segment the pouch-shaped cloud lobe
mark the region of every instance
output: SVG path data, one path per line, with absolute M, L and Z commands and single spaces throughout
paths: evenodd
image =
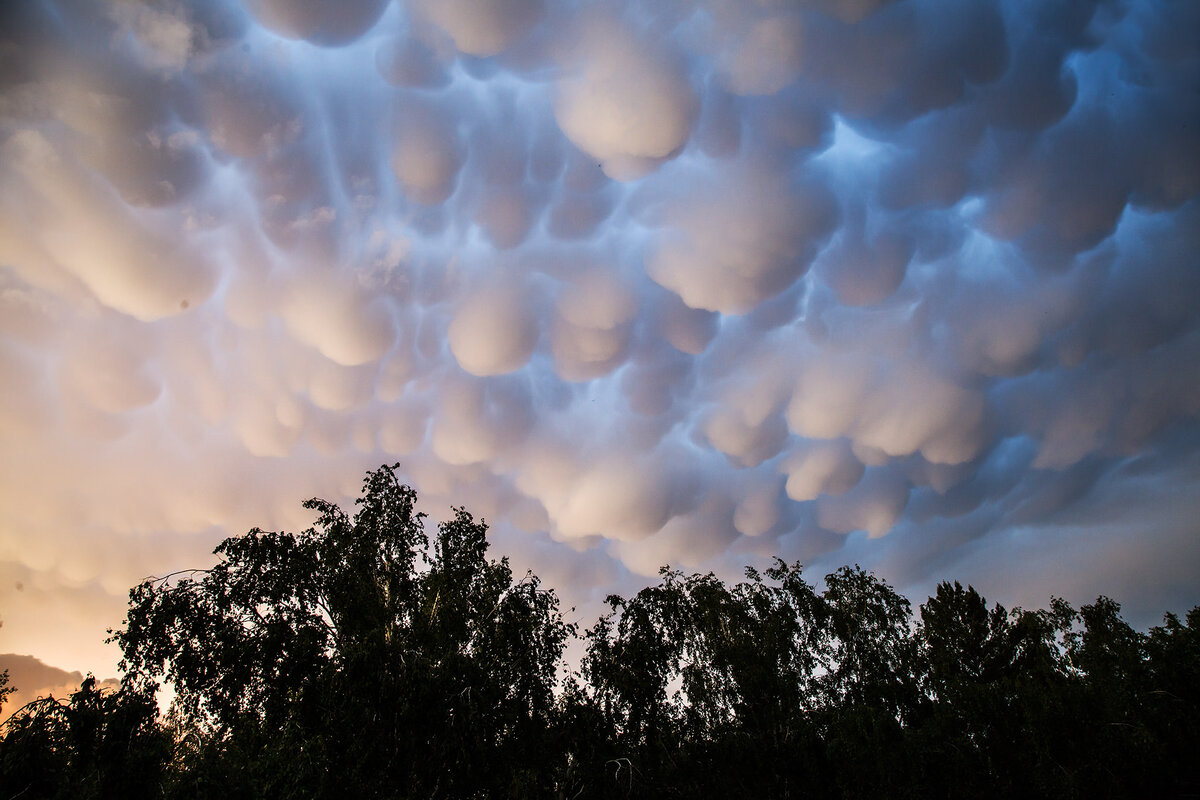
M 743 562 L 779 555 L 821 570 L 857 560 L 917 596 L 943 577 L 969 581 L 998 601 L 1040 606 L 1053 591 L 1077 602 L 1112 593 L 1141 624 L 1200 601 L 1200 538 L 1194 524 L 1200 436 L 1200 92 L 1200 16 L 1189 3 L 1064 4 L 983 0 L 954 7 L 922 0 L 559 4 L 524 0 L 355 2 L 39 0 L 0 9 L 0 614 L 0 647 L 74 670 L 114 674 L 103 629 L 119 623 L 128 587 L 144 576 L 206 564 L 218 540 L 254 527 L 300 529 L 311 523 L 299 500 L 353 498 L 364 469 L 396 461 L 435 517 L 460 504 L 491 522 L 497 547 L 587 608 L 611 591 L 633 591 L 663 563 L 735 574 Z
M 601 160 L 608 175 L 621 180 L 633 180 L 680 151 L 686 143 L 696 114 L 697 101 L 683 64 L 663 45 L 657 47 L 629 30 L 625 24 L 599 16 L 585 16 L 578 21 L 578 42 L 571 49 L 567 71 L 558 86 L 555 109 L 556 119 L 565 136 L 585 153 Z
M 319 0 L 306 0 L 302 2 L 290 2 L 286 0 L 247 0 L 245 6 L 261 25 L 276 33 L 289 38 L 304 39 L 318 45 L 342 45 L 356 40 L 375 24 L 386 7 L 386 0 L 340 0 L 336 2 L 323 2 Z
M 688 306 L 728 314 L 743 314 L 792 285 L 806 270 L 837 218 L 833 195 L 820 183 L 796 183 L 764 166 L 724 165 L 716 179 L 690 188 L 686 196 L 666 201 L 663 213 L 668 230 L 664 231 L 646 266 L 648 276 L 679 295 Z

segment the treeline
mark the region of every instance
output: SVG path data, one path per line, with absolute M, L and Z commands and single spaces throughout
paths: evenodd
M 386 467 L 368 475 L 353 517 L 325 501 L 308 501 L 319 520 L 300 534 L 254 531 L 221 543 L 214 568 L 146 581 L 132 590 L 125 625 L 111 634 L 124 653 L 122 689 L 101 692 L 90 678 L 71 698 L 35 700 L 0 725 L 0 796 L 28 798 L 469 798 L 1182 797 L 1200 794 L 1200 607 L 1143 634 L 1130 627 L 1107 597 L 1077 609 L 1058 599 L 1038 612 L 990 606 L 972 588 L 944 582 L 917 612 L 886 583 L 854 566 L 826 575 L 821 591 L 783 561 L 736 584 L 663 569 L 660 582 L 630 598 L 609 597 L 610 612 L 584 631 L 564 620 L 557 597 L 532 575 L 515 580 L 506 562 L 487 559 L 486 527 L 461 508 L 429 538 L 413 492 Z M 577 673 L 565 674 L 563 648 L 578 635 L 587 649 Z M 168 715 L 160 717 L 153 697 L 164 679 L 177 694 Z

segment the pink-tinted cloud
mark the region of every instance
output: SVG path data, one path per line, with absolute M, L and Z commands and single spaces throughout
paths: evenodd
M 432 3 L 47 0 L 4 4 L 0 16 L 0 634 L 0 648 L 74 671 L 116 674 L 103 630 L 120 623 L 129 586 L 145 576 L 208 563 L 219 539 L 255 527 L 300 529 L 311 523 L 303 498 L 352 499 L 365 469 L 396 461 L 435 519 L 457 503 L 489 518 L 496 546 L 583 605 L 639 586 L 664 563 L 737 575 L 743 561 L 800 557 L 816 571 L 856 561 L 919 592 L 946 577 L 973 582 L 998 601 L 1040 605 L 1051 592 L 1116 595 L 1141 621 L 1200 601 L 1200 563 L 1186 524 L 1197 479 L 1200 340 L 1200 148 L 1196 148 L 1198 13 L 1186 3 L 1069 4 L 836 1 L 561 4 L 513 0 Z

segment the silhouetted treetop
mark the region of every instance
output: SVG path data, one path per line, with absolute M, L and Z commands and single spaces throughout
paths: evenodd
M 0 797 L 398 798 L 823 797 L 1183 797 L 1200 791 L 1194 748 L 1200 737 L 1200 607 L 1142 634 L 1121 619 L 1119 604 L 1104 596 L 1077 609 L 1055 597 L 1045 610 L 1004 609 L 957 582 L 942 582 L 917 612 L 891 585 L 857 566 L 842 567 L 810 585 L 799 563 L 747 570 L 739 583 L 662 568 L 658 581 L 630 597 L 610 596 L 607 612 L 582 634 L 562 617 L 557 596 L 530 573 L 515 580 L 507 560 L 488 559 L 487 526 L 460 507 L 434 527 L 416 509 L 416 493 L 385 466 L 367 475 L 352 515 L 326 500 L 308 500 L 316 523 L 300 533 L 252 531 L 219 544 L 215 566 L 147 580 L 132 588 L 125 625 L 110 634 L 124 654 L 122 689 L 102 692 L 90 677 L 69 699 L 42 698 L 16 711 L 0 728 Z M 153 696 L 163 680 L 175 690 L 167 717 L 159 717 Z M 569 640 L 582 636 L 583 659 L 573 668 L 562 659 Z

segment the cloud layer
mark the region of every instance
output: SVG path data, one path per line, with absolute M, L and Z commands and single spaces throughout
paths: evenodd
M 946 577 L 972 581 L 996 599 L 1040 605 L 1056 590 L 1078 601 L 1110 592 L 1141 622 L 1200 601 L 1200 447 L 1200 13 L 1191 4 L 986 2 L 800 2 L 355 2 L 39 0 L 0 10 L 0 486 L 0 648 L 111 675 L 103 628 L 119 623 L 128 587 L 145 575 L 205 564 L 218 539 L 253 527 L 306 527 L 303 497 L 353 498 L 364 469 L 397 460 L 436 518 L 461 503 L 493 524 L 496 547 L 585 605 L 651 577 L 662 564 L 724 571 L 777 554 L 821 569 L 856 560 L 915 593 Z

